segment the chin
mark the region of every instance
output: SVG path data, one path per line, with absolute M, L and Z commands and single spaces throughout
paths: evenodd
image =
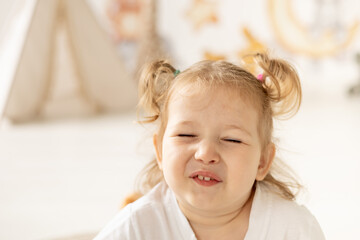
M 197 209 L 205 211 L 214 211 L 218 206 L 219 208 L 219 202 L 214 199 L 204 198 L 196 197 L 194 198 L 188 199 L 188 204 Z

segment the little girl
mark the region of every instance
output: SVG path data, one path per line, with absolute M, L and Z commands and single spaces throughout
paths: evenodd
M 201 61 L 181 73 L 165 61 L 157 61 L 147 66 L 143 71 L 140 81 L 140 97 L 139 106 L 149 114 L 143 122 L 155 122 L 158 127 L 153 139 L 157 159 L 147 169 L 145 183 L 152 189 L 141 198 L 123 208 L 107 226 L 97 235 L 96 240 L 115 239 L 187 240 L 194 239 L 237 239 L 256 240 L 260 239 L 319 240 L 325 239 L 318 223 L 314 217 L 305 207 L 297 205 L 293 191 L 298 186 L 297 182 L 283 174 L 275 158 L 276 148 L 272 141 L 273 117 L 289 117 L 298 110 L 301 100 L 301 89 L 298 76 L 293 67 L 283 60 L 271 59 L 265 54 L 255 54 L 254 59 L 262 73 L 256 77 L 244 68 L 222 61 Z

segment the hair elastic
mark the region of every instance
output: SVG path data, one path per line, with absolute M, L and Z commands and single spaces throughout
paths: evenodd
M 174 74 L 175 78 L 180 72 L 181 71 L 177 69 L 178 70 L 175 70 Z
M 263 74 L 259 74 L 258 73 L 257 78 L 260 82 L 264 82 L 264 75 Z

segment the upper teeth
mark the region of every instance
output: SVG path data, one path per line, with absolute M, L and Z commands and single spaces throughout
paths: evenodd
M 209 177 L 205 177 L 201 175 L 196 176 L 201 180 L 210 181 L 211 178 Z

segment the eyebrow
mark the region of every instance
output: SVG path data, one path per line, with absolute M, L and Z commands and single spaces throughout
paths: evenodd
M 186 121 L 182 121 L 175 124 L 172 126 L 176 126 L 189 125 L 193 125 L 195 124 L 191 121 L 190 121 L 184 120 Z
M 233 124 L 227 124 L 229 125 L 225 125 L 227 129 L 237 129 L 244 132 L 250 136 L 252 136 L 252 134 L 245 128 L 244 127 Z
M 237 129 L 245 133 L 250 136 L 252 136 L 252 134 L 245 128 L 241 126 L 233 124 L 229 124 L 225 125 L 225 128 L 228 129 Z M 192 126 L 195 124 L 191 121 L 184 120 L 186 121 L 177 122 L 179 123 L 174 124 L 174 126 L 181 126 L 183 125 Z

